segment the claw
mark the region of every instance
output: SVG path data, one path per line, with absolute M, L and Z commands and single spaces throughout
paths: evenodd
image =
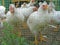
M 36 34 L 35 37 L 35 41 L 33 43 L 36 45 L 38 45 L 38 42 Z

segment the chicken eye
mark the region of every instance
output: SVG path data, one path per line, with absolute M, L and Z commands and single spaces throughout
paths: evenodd
M 42 6 L 45 7 L 45 5 Z

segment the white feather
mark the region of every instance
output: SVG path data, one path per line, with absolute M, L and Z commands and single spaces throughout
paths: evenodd
M 43 11 L 41 6 L 43 5 L 39 6 L 41 7 L 40 10 L 35 12 L 30 15 L 27 21 L 27 24 L 30 29 L 32 33 L 37 34 L 38 32 L 36 31 L 40 30 L 41 32 L 41 27 L 46 27 L 51 20 L 52 17 L 49 15 L 48 14 L 48 9 L 44 11 L 44 9 Z M 43 2 L 44 6 L 46 3 L 44 4 Z
M 19 9 L 18 11 L 14 6 L 15 10 L 14 8 L 14 13 L 10 13 L 12 12 L 8 11 L 6 18 L 7 17 L 6 21 L 9 23 L 12 23 L 12 25 L 16 25 L 13 23 L 19 22 L 20 24 L 24 22 L 24 17 L 20 11 L 19 13 Z

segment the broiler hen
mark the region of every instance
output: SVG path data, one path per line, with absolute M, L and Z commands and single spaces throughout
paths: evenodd
M 14 31 L 15 35 L 18 31 L 18 35 L 22 36 L 21 35 L 21 29 L 20 31 L 21 25 L 22 25 L 24 21 L 24 17 L 21 12 L 20 12 L 15 8 L 14 4 L 10 4 L 9 11 L 9 13 L 8 11 L 6 18 L 7 16 L 6 22 L 7 20 L 8 24 L 11 24 L 14 28 L 15 33 Z
M 35 12 L 30 15 L 27 21 L 27 24 L 33 34 L 35 35 L 35 39 L 36 39 L 36 36 L 39 31 L 41 33 L 42 30 L 43 32 L 44 27 L 48 26 L 48 22 L 49 23 L 51 19 L 50 15 L 48 15 L 48 6 L 46 2 L 44 1 L 39 8 L 38 11 Z M 36 41 L 37 40 L 35 40 L 35 41 Z

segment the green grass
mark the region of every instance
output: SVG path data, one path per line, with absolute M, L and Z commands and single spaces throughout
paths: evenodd
M 3 28 L 4 35 L 1 40 L 2 40 L 1 43 L 1 45 L 29 45 L 27 41 L 24 37 L 20 37 L 13 33 L 12 34 L 13 28 L 14 27 L 5 22 L 4 25 L 4 30 Z

